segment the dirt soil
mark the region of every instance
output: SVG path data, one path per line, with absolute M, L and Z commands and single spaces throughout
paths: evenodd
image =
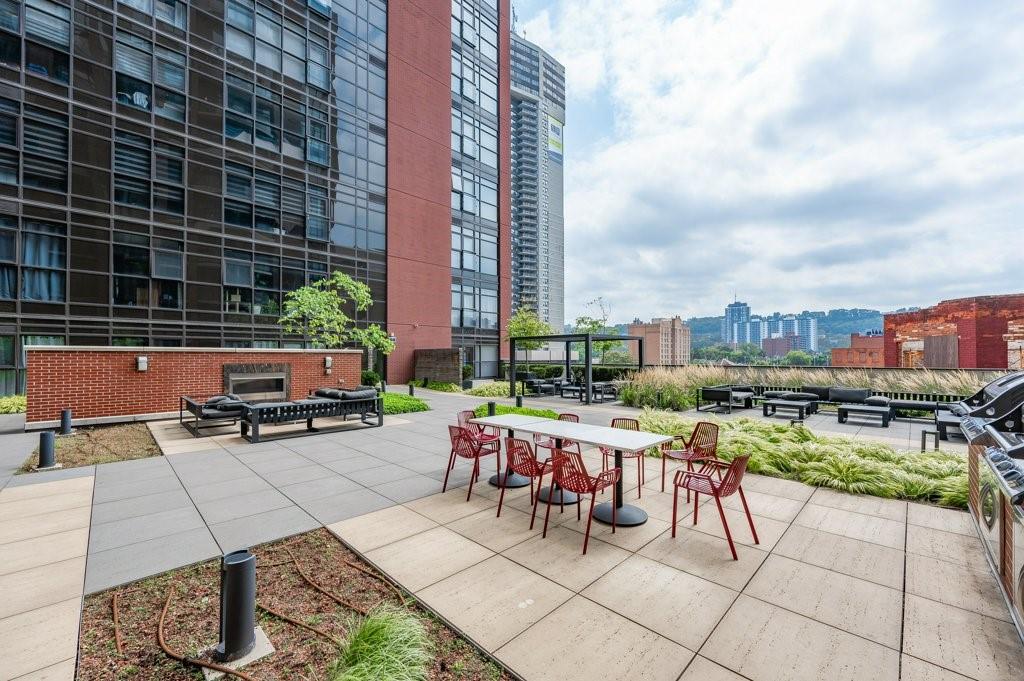
M 144 458 L 161 455 L 161 451 L 144 423 L 130 423 L 117 425 L 76 428 L 72 436 L 56 437 L 55 457 L 57 462 L 62 464 L 64 469 L 112 462 Z M 38 462 L 38 448 L 24 464 L 19 472 L 29 472 Z
M 218 640 L 219 595 L 219 559 L 86 597 L 83 610 L 78 681 L 125 679 L 164 681 L 204 678 L 198 668 L 178 662 L 167 656 L 157 644 L 158 621 L 169 591 L 174 594 L 165 623 L 165 639 L 172 650 L 195 657 Z M 404 604 L 393 587 L 347 564 L 346 560 L 372 570 L 324 528 L 293 538 L 257 547 L 257 603 L 320 629 L 342 641 L 358 621 L 359 613 L 314 590 L 300 575 L 288 554 L 290 550 L 306 574 L 324 588 L 361 609 L 368 610 L 382 603 L 402 606 L 422 620 L 433 643 L 434 660 L 427 678 L 438 681 L 479 680 L 511 681 L 512 677 L 405 594 Z M 257 620 L 277 652 L 243 669 L 256 680 L 328 681 L 326 669 L 340 655 L 337 647 L 327 639 L 257 608 Z M 117 651 L 112 605 L 115 592 L 119 595 L 119 627 L 123 642 L 123 654 Z

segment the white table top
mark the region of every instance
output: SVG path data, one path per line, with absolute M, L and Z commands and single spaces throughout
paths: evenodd
M 635 452 L 658 446 L 673 439 L 671 435 L 664 435 L 641 431 L 636 431 L 579 423 L 509 414 L 495 417 L 481 417 L 470 421 L 483 425 L 492 425 L 524 432 L 532 433 L 594 445 L 625 452 Z M 501 419 L 517 419 L 524 420 L 513 423 L 507 420 L 497 421 Z

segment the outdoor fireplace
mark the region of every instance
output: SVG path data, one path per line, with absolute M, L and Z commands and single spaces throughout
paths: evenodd
M 290 364 L 230 364 L 223 365 L 224 385 L 225 392 L 236 394 L 244 400 L 251 402 L 282 401 L 290 399 Z

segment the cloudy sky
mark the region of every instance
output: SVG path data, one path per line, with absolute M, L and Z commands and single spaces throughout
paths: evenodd
M 1024 291 L 1024 3 L 1019 0 L 857 0 L 692 0 L 514 0 L 521 32 L 562 61 L 567 68 L 566 183 L 566 318 L 571 321 L 599 293 L 610 303 L 613 320 L 655 316 L 719 314 L 735 294 L 759 312 L 856 307 L 892 308 L 931 304 L 943 298 Z

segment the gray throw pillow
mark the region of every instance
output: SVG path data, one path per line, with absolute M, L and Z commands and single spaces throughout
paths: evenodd
M 373 399 L 377 397 L 377 393 L 375 389 L 366 389 L 364 390 L 342 391 L 341 395 L 342 395 L 341 399 L 348 400 L 358 400 Z
M 864 401 L 866 405 L 873 406 L 877 406 L 886 407 L 890 405 L 890 398 L 883 396 L 868 396 Z
M 829 401 L 839 403 L 864 403 L 867 398 L 871 396 L 870 390 L 844 387 L 834 387 L 829 389 Z

